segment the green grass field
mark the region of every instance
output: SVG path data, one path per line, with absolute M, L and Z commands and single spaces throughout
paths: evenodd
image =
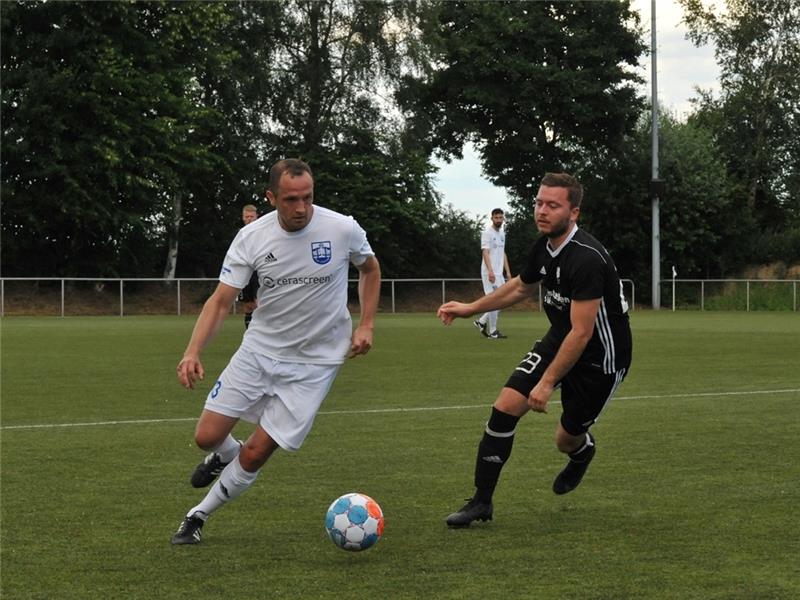
M 200 546 L 174 547 L 168 542 L 185 511 L 203 495 L 189 486 L 188 477 L 203 453 L 193 446 L 192 433 L 207 390 L 185 391 L 175 382 L 174 369 L 194 323 L 190 317 L 3 318 L 2 322 L 2 520 L 0 597 L 7 598 L 453 598 L 684 598 L 767 599 L 800 597 L 800 443 L 800 316 L 796 313 L 678 313 L 633 312 L 635 355 L 631 373 L 595 428 L 599 452 L 580 488 L 559 498 L 549 488 L 564 462 L 551 441 L 561 409 L 556 401 L 547 415 L 531 414 L 521 421 L 513 452 L 495 497 L 495 520 L 464 530 L 447 530 L 442 519 L 470 496 L 475 450 L 491 404 L 513 366 L 547 326 L 542 314 L 504 313 L 500 322 L 509 340 L 483 340 L 467 320 L 444 329 L 432 315 L 380 315 L 373 352 L 345 364 L 303 449 L 295 454 L 279 453 L 269 462 L 250 491 L 211 517 Z M 323 532 L 323 516 L 332 499 L 348 491 L 366 492 L 380 503 L 387 519 L 384 540 L 366 553 L 352 554 L 336 549 Z M 204 355 L 210 384 L 240 340 L 243 323 L 235 316 Z

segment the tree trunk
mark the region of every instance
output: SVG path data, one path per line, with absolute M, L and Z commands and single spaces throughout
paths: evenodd
M 178 256 L 180 226 L 182 211 L 182 197 L 181 193 L 177 193 L 173 198 L 172 213 L 172 220 L 169 227 L 168 250 L 166 262 L 163 277 L 166 279 L 174 279 L 175 275 Z

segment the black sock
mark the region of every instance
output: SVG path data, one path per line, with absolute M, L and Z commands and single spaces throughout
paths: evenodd
M 516 425 L 520 418 L 500 411 L 493 407 L 491 415 L 482 439 L 479 445 L 476 461 L 474 481 L 476 489 L 474 498 L 483 502 L 490 502 L 502 469 L 511 454 L 513 444 Z
M 587 431 L 584 443 L 575 451 L 568 455 L 572 461 L 580 463 L 585 462 L 591 453 L 595 443 L 593 436 Z
M 244 318 L 245 329 L 247 329 L 252 319 L 252 312 L 247 312 L 249 313 L 245 313 Z

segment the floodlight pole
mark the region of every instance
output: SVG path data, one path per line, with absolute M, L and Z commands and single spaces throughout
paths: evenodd
M 656 0 L 651 0 L 651 77 L 652 83 L 651 96 L 652 118 L 652 167 L 650 193 L 652 204 L 651 208 L 652 216 L 652 307 L 656 310 L 661 308 L 660 295 L 660 241 L 659 198 L 663 191 L 663 185 L 659 178 L 658 139 L 658 122 L 657 71 L 656 18 Z

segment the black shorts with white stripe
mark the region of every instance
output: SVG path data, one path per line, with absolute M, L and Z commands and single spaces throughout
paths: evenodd
M 627 374 L 628 369 L 623 369 L 607 375 L 599 366 L 578 362 L 560 382 L 562 411 L 561 424 L 568 433 L 577 436 L 587 431 L 595 422 Z M 537 342 L 511 374 L 504 386 L 515 390 L 526 397 L 539 381 L 552 360 L 554 354 L 545 350 L 541 343 Z

